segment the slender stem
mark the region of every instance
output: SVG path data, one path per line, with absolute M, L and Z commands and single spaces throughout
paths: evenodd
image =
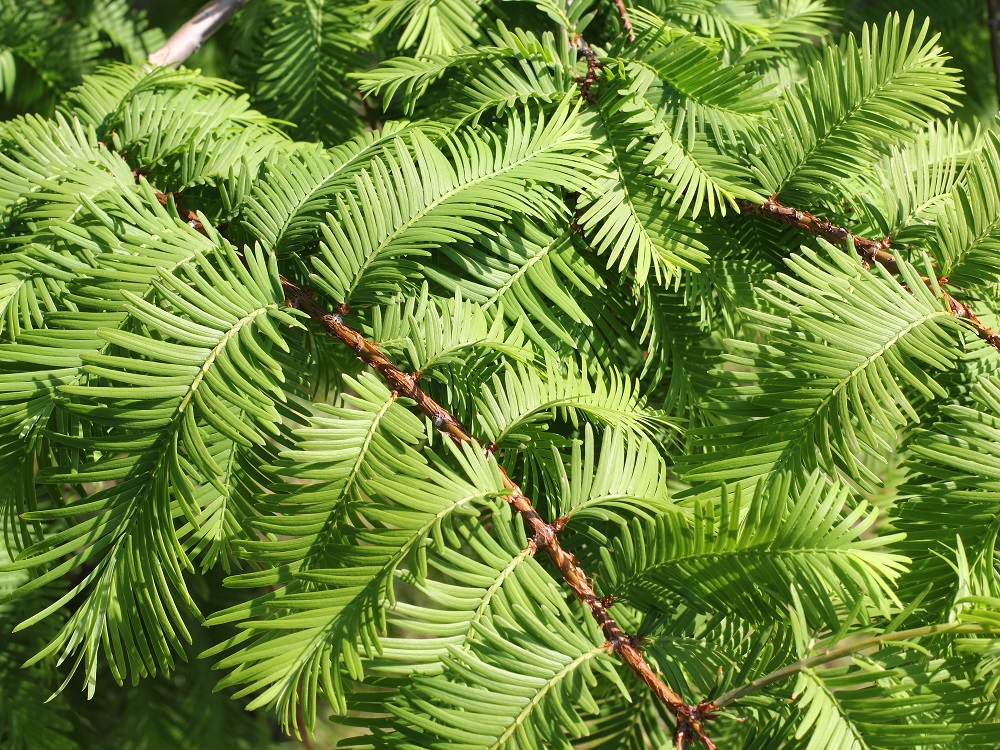
M 178 66 L 186 60 L 238 10 L 247 4 L 250 0 L 214 0 L 204 6 L 169 38 L 163 46 L 149 55 L 147 60 L 148 66 Z
M 988 18 L 988 24 L 994 71 L 994 80 L 998 103 L 1000 107 L 1000 20 L 998 20 L 997 0 L 987 0 Z
M 803 671 L 858 652 L 890 643 L 945 633 L 963 634 L 974 633 L 979 634 L 996 632 L 992 629 L 978 625 L 964 625 L 957 623 L 945 623 L 890 633 L 859 640 L 830 648 L 816 655 L 798 660 L 726 693 L 713 701 L 714 708 L 720 709 L 752 693 L 778 682 L 783 681 Z
M 582 55 L 585 59 L 587 64 L 587 71 L 583 79 L 580 79 L 580 93 L 582 98 L 589 104 L 593 104 L 594 99 L 591 88 L 598 78 L 598 72 L 602 66 L 594 51 L 586 42 L 582 37 L 577 37 L 576 42 L 578 55 Z
M 632 26 L 624 0 L 614 0 L 616 6 L 624 28 L 629 43 L 634 42 L 636 37 Z M 991 2 L 995 2 L 995 0 L 990 0 Z
M 711 718 L 710 707 L 706 705 L 690 706 L 660 679 L 644 658 L 636 640 L 626 635 L 609 612 L 605 600 L 596 594 L 574 555 L 564 550 L 558 539 L 559 521 L 549 524 L 544 521 L 520 488 L 500 466 L 501 481 L 509 491 L 507 501 L 522 517 L 533 534 L 531 545 L 544 550 L 578 600 L 588 608 L 606 638 L 609 649 L 621 658 L 677 719 L 679 734 L 699 740 L 708 750 L 715 750 L 716 746 L 706 734 L 703 726 L 706 719 Z M 423 413 L 430 418 L 437 429 L 458 443 L 481 444 L 457 419 L 422 390 L 413 375 L 403 372 L 384 355 L 379 348 L 342 320 L 348 309 L 344 306 L 332 313 L 316 303 L 308 292 L 286 279 L 282 279 L 287 304 L 304 312 L 330 334 L 352 348 L 359 359 L 377 371 L 397 394 L 410 398 Z
M 298 701 L 296 709 L 297 735 L 302 745 L 304 750 L 313 750 L 312 746 L 306 726 L 303 706 L 301 700 L 301 687 L 296 690 Z
M 899 274 L 899 268 L 895 256 L 888 251 L 892 246 L 890 238 L 874 240 L 854 235 L 847 229 L 819 219 L 808 212 L 784 205 L 772 196 L 761 205 L 747 200 L 738 200 L 737 204 L 743 214 L 752 214 L 790 225 L 824 239 L 832 244 L 848 247 L 852 245 L 857 254 L 862 258 L 866 268 L 873 263 L 877 263 L 893 274 Z M 979 337 L 1000 352 L 1000 335 L 980 320 L 969 305 L 957 299 L 940 288 L 947 282 L 946 278 L 934 280 L 926 277 L 920 278 L 932 291 L 939 292 L 950 314 L 968 324 Z

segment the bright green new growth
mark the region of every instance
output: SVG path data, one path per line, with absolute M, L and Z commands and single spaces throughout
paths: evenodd
M 967 107 L 962 77 L 935 34 L 938 3 L 923 2 L 931 21 L 879 2 L 877 19 L 821 0 L 639 0 L 622 6 L 637 39 L 629 43 L 615 1 L 251 0 L 192 61 L 214 75 L 140 64 L 197 5 L 143 15 L 122 1 L 0 0 L 0 593 L 0 746 L 12 748 L 268 747 L 267 721 L 294 735 L 334 731 L 348 747 L 633 750 L 697 745 L 625 663 L 508 501 L 510 476 L 558 535 L 662 681 L 689 703 L 721 707 L 704 729 L 720 749 L 991 748 L 1000 745 L 1000 587 L 995 560 L 1000 517 L 1000 351 L 948 303 L 955 297 L 996 329 L 1000 274 L 1000 126 Z M 483 444 L 457 443 L 305 313 L 286 304 L 288 282 L 310 289 L 317 303 L 366 337 Z M 796 229 L 794 211 L 820 216 L 862 238 L 891 237 L 892 268 Z M 794 213 L 782 224 L 743 210 L 774 194 Z M 966 88 L 987 76 L 961 48 Z

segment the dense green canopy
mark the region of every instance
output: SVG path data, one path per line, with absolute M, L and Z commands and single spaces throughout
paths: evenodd
M 0 657 L 0 744 L 3 748 L 269 748 L 271 731 L 302 737 L 318 731 L 313 747 L 622 750 L 682 747 L 830 750 L 1000 747 L 1000 587 L 995 556 L 1000 514 L 1000 150 L 984 3 L 792 0 L 250 0 L 181 68 L 143 64 L 198 4 L 91 0 L 0 0 Z

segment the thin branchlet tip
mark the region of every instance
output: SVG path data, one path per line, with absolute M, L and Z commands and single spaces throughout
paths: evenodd
M 899 265 L 894 254 L 888 252 L 894 239 L 889 235 L 875 240 L 854 235 L 847 228 L 834 225 L 830 222 L 820 220 L 810 213 L 780 203 L 776 195 L 771 195 L 762 204 L 743 199 L 737 200 L 737 206 L 743 214 L 754 214 L 782 222 L 841 246 L 852 247 L 860 257 L 863 268 L 869 270 L 875 265 L 879 265 L 895 276 L 900 273 Z M 936 287 L 950 314 L 971 326 L 978 337 L 1000 352 L 1000 335 L 982 323 L 968 304 L 961 301 L 940 289 L 949 281 L 946 276 L 935 279 L 920 277 L 925 285 L 934 292 Z M 902 287 L 912 292 L 905 283 L 900 282 Z

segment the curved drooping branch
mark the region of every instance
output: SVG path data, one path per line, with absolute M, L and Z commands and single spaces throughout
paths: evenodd
M 781 204 L 774 195 L 761 204 L 746 200 L 738 200 L 737 204 L 742 214 L 752 214 L 792 226 L 832 243 L 846 248 L 852 246 L 868 268 L 872 263 L 877 263 L 893 274 L 899 274 L 899 268 L 895 257 L 890 251 L 892 246 L 890 238 L 874 240 L 854 235 L 847 229 L 822 220 L 808 212 Z M 966 322 L 980 338 L 1000 352 L 1000 334 L 982 322 L 968 304 L 957 299 L 940 288 L 946 283 L 947 279 L 933 279 L 921 276 L 921 280 L 944 301 L 950 314 Z
M 716 708 L 721 709 L 753 693 L 789 679 L 806 670 L 832 662 L 847 656 L 878 648 L 886 644 L 903 642 L 942 634 L 995 634 L 995 630 L 979 624 L 962 624 L 958 622 L 950 622 L 885 633 L 881 635 L 861 638 L 855 638 L 830 646 L 811 656 L 804 657 L 720 695 L 714 702 Z
M 148 66 L 178 66 L 186 60 L 238 10 L 247 4 L 250 0 L 214 0 L 201 8 L 168 39 L 163 46 L 149 55 L 147 60 Z
M 561 522 L 546 523 L 519 487 L 500 466 L 501 479 L 509 492 L 506 500 L 522 517 L 533 535 L 531 544 L 544 550 L 578 600 L 588 608 L 607 640 L 607 647 L 619 656 L 677 719 L 675 739 L 679 748 L 692 739 L 700 741 L 707 750 L 715 750 L 716 746 L 705 732 L 704 722 L 711 718 L 715 708 L 714 704 L 705 703 L 694 706 L 686 704 L 680 696 L 663 682 L 645 659 L 635 639 L 625 634 L 608 610 L 609 602 L 597 595 L 575 557 L 561 546 L 558 538 Z M 413 375 L 403 372 L 390 361 L 378 347 L 344 322 L 345 306 L 332 313 L 317 304 L 309 293 L 283 277 L 282 282 L 287 304 L 304 312 L 331 335 L 350 347 L 359 359 L 377 371 L 397 394 L 410 398 L 425 415 L 430 418 L 437 429 L 457 442 L 483 445 L 449 412 L 421 389 Z

